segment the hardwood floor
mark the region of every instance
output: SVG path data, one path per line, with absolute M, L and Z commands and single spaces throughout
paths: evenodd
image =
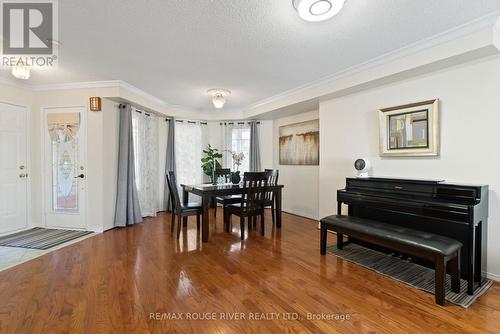
M 211 213 L 211 237 L 209 243 L 202 244 L 196 229 L 195 218 L 190 218 L 187 232 L 183 231 L 178 242 L 170 231 L 170 215 L 163 214 L 133 227 L 112 230 L 56 251 L 7 270 L 0 272 L 0 333 L 257 333 L 373 333 L 498 333 L 500 326 L 500 284 L 496 284 L 468 310 L 447 303 L 445 308 L 434 304 L 434 296 L 407 286 L 330 255 L 320 256 L 317 222 L 288 214 L 283 214 L 283 229 L 273 230 L 269 211 L 266 217 L 266 237 L 261 237 L 258 231 L 251 231 L 244 242 L 239 240 L 239 224 L 234 220 L 232 234 L 223 232 L 221 211 L 215 226 Z M 318 317 L 339 314 L 349 316 L 344 320 L 307 319 L 308 312 Z M 221 313 L 236 316 L 240 313 L 241 320 L 221 320 Z M 209 317 L 216 313 L 216 320 L 187 320 L 188 317 Z M 298 314 L 299 320 L 284 319 L 284 313 L 292 318 Z M 183 320 L 165 320 L 168 315 L 174 318 L 180 316 Z M 270 320 L 254 320 L 258 316 L 267 316 Z M 279 314 L 279 319 L 270 319 L 273 313 Z

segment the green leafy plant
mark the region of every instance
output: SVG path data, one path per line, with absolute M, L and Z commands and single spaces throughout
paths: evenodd
M 215 170 L 223 168 L 220 163 L 217 159 L 221 159 L 222 155 L 217 149 L 212 147 L 209 143 L 207 147 L 203 152 L 205 156 L 201 160 L 202 164 L 201 166 L 203 170 L 204 174 L 210 177 L 212 183 L 215 183 L 216 179 L 215 178 Z

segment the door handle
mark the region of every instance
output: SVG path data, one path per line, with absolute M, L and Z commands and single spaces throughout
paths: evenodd
M 83 174 L 78 174 L 80 175 L 73 177 L 76 178 L 81 178 L 81 179 L 85 178 L 85 175 Z
M 19 176 L 21 178 L 25 178 L 29 175 L 26 173 L 20 173 Z

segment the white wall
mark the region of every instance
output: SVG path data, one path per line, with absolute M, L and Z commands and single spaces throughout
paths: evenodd
M 490 184 L 489 199 L 488 258 L 487 271 L 500 279 L 500 202 L 498 192 L 500 188 L 500 151 L 497 146 L 500 140 L 500 57 L 496 56 L 435 73 L 360 93 L 320 103 L 320 137 L 321 141 L 320 192 L 320 217 L 336 213 L 336 190 L 344 187 L 346 177 L 354 175 L 353 162 L 357 157 L 368 157 L 372 162 L 374 176 L 385 176 L 437 178 L 453 182 Z M 379 158 L 378 116 L 376 111 L 380 108 L 433 99 L 440 98 L 441 126 L 441 153 L 439 157 L 429 158 Z
M 261 120 L 259 127 L 259 140 L 261 160 L 261 166 L 262 170 L 267 169 L 272 169 L 274 165 L 273 158 L 274 153 L 273 150 L 273 120 Z
M 319 203 L 319 166 L 288 166 L 279 164 L 279 127 L 285 125 L 311 120 L 318 119 L 320 113 L 317 110 L 275 120 L 274 123 L 274 137 L 273 141 L 274 159 L 274 168 L 279 170 L 279 183 L 284 185 L 282 203 L 284 211 L 298 215 L 314 219 L 318 219 Z M 320 139 L 320 147 L 324 146 Z
M 118 166 L 119 126 L 119 104 L 107 99 L 103 99 L 102 106 L 103 128 L 103 147 L 102 154 L 103 182 L 102 186 L 103 198 L 103 210 L 102 229 L 107 230 L 113 228 L 116 204 L 116 198 L 118 170 Z

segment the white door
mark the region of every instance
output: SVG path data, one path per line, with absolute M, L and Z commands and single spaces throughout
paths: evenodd
M 11 232 L 27 228 L 27 179 L 28 175 L 27 164 L 27 108 L 0 103 L 0 234 Z
M 86 136 L 85 107 L 72 107 L 70 108 L 44 108 L 44 115 L 44 209 L 45 226 L 50 227 L 76 229 L 86 229 L 86 183 L 85 150 Z M 51 137 L 48 127 L 53 127 L 54 123 L 49 126 L 48 122 L 58 122 L 53 120 L 62 119 L 60 126 L 68 126 L 64 123 L 65 119 L 78 119 L 78 125 L 73 124 L 74 131 L 71 140 L 54 140 L 54 133 Z

